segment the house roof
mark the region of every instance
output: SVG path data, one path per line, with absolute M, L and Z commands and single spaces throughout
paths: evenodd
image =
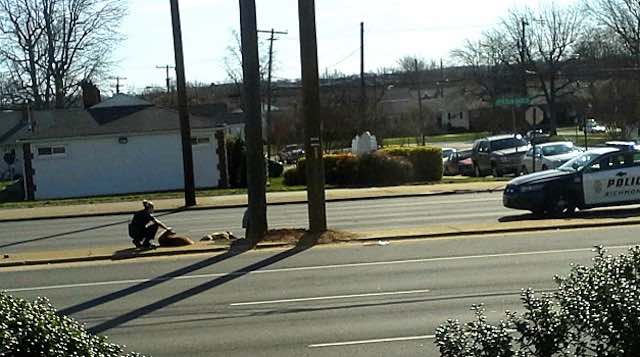
M 120 93 L 95 105 L 90 108 L 93 109 L 118 108 L 129 107 L 146 107 L 153 106 L 152 103 L 134 96 L 129 95 Z
M 5 144 L 12 144 L 16 142 L 18 138 L 25 134 L 26 130 L 27 124 L 25 120 L 23 120 L 23 113 L 18 111 L 4 111 L 0 113 L 0 145 Z
M 24 141 L 59 138 L 82 137 L 99 135 L 120 134 L 126 133 L 133 134 L 139 134 L 163 131 L 170 131 L 179 130 L 179 119 L 177 111 L 155 107 L 148 107 L 125 115 L 114 120 L 104 122 L 95 118 L 91 110 L 64 110 L 32 112 L 33 130 L 21 138 Z M 191 129 L 215 128 L 216 124 L 215 120 L 198 116 L 190 116 Z
M 56 139 L 102 135 L 139 134 L 168 131 L 176 131 L 180 129 L 178 112 L 172 109 L 162 108 L 141 100 L 136 100 L 129 96 L 121 95 L 85 110 L 81 109 L 68 109 L 37 111 L 31 111 L 31 130 L 27 130 L 27 124 L 22 112 L 0 112 L 0 139 L 0 143 L 14 143 L 18 141 L 26 142 L 47 139 Z M 210 116 L 190 115 L 191 129 L 209 129 L 228 124 L 245 123 L 243 114 L 218 113 Z

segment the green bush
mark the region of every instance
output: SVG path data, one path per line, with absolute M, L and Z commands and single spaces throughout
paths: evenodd
M 87 332 L 80 323 L 67 316 L 60 316 L 47 299 L 39 298 L 32 302 L 0 292 L 0 356 L 31 356 L 54 357 L 81 356 L 90 356 L 111 357 L 124 356 L 133 357 L 142 355 L 135 353 L 123 354 L 123 348 L 115 344 L 108 343 L 106 337 L 93 335 Z
M 417 148 L 398 148 L 386 149 L 370 154 L 359 157 L 351 154 L 333 154 L 324 156 L 325 178 L 327 184 L 344 186 L 355 185 L 395 185 L 413 181 L 439 181 L 442 177 L 442 168 L 441 149 L 433 147 L 419 147 Z M 306 160 L 302 157 L 298 162 L 295 169 L 291 169 L 285 172 L 285 185 L 306 185 Z
M 581 357 L 594 356 L 625 357 L 640 356 L 640 291 L 640 246 L 629 249 L 628 253 L 615 257 L 607 254 L 600 246 L 592 266 L 573 266 L 568 277 L 555 279 L 559 286 L 555 292 L 537 296 L 532 289 L 524 290 L 520 296 L 525 309 L 523 313 L 507 312 L 507 319 L 494 324 L 488 322 L 482 306 L 475 306 L 476 320 L 462 325 L 458 320 L 450 320 L 436 329 L 436 342 L 443 357 L 526 356 L 534 357 L 575 356 Z
M 304 175 L 304 171 L 300 171 L 298 167 L 295 167 L 288 169 L 284 172 L 283 177 L 283 183 L 287 186 L 291 186 L 306 185 L 306 175 Z
M 395 185 L 410 182 L 413 178 L 414 174 L 412 165 L 409 161 L 401 157 L 389 155 L 383 151 L 379 151 L 361 156 L 359 161 L 358 180 L 358 184 L 379 186 L 382 185 Z
M 336 155 L 328 155 L 324 156 L 325 174 L 327 184 L 338 185 L 352 185 L 357 184 L 359 162 L 358 157 L 351 154 L 338 154 Z
M 398 156 L 407 158 L 413 166 L 414 172 L 414 177 L 416 181 L 438 181 L 442 179 L 443 168 L 442 163 L 442 153 L 440 148 L 436 147 L 397 147 L 384 149 L 383 151 L 393 156 Z
M 229 138 L 226 142 L 229 176 L 229 183 L 232 188 L 247 188 L 246 165 L 246 146 L 244 141 L 239 137 L 234 138 Z

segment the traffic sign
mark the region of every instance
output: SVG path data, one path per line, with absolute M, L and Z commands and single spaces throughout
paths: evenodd
M 530 98 L 528 97 L 510 97 L 508 98 L 498 98 L 495 103 L 496 106 L 518 106 L 529 105 L 530 103 Z

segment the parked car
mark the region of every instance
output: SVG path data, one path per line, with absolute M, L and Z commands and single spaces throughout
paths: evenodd
M 489 173 L 496 177 L 500 177 L 507 173 L 519 174 L 524 156 L 529 149 L 529 143 L 519 135 L 509 134 L 489 137 L 475 141 L 473 147 L 471 157 L 473 162 L 474 176 L 484 176 Z
M 605 206 L 636 204 L 640 203 L 640 152 L 634 143 L 621 144 L 616 143 L 607 147 L 596 148 L 583 152 L 557 169 L 534 173 L 516 178 L 508 183 L 503 194 L 503 203 L 505 207 L 531 211 L 536 214 L 549 214 L 556 215 L 573 213 L 576 208 L 583 209 Z
M 299 158 L 303 157 L 305 155 L 305 151 L 301 145 L 293 144 L 289 145 L 286 145 L 278 154 L 280 160 L 286 164 L 293 164 L 297 162 Z
M 456 149 L 452 148 L 443 148 L 441 149 L 442 157 L 443 161 L 447 159 L 451 154 L 457 151 Z
M 534 156 L 534 149 L 532 148 L 525 154 L 521 171 L 525 174 L 536 171 L 542 171 L 550 169 L 555 169 L 568 161 L 581 154 L 583 150 L 577 147 L 571 142 L 553 142 L 537 145 L 535 147 L 535 170 L 533 170 Z
M 455 151 L 450 153 L 448 157 L 443 160 L 443 171 L 444 175 L 458 175 L 473 176 L 473 162 L 471 158 L 472 150 L 464 150 L 462 151 Z
M 587 133 L 604 133 L 608 130 L 607 129 L 604 125 L 599 124 L 594 118 L 591 118 L 586 120 L 586 129 Z M 581 124 L 580 130 L 584 130 L 584 128 Z

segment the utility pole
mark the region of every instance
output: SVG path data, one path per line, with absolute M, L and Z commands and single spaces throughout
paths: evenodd
M 421 89 L 421 84 L 419 68 L 418 63 L 417 57 L 414 62 L 416 77 L 418 97 L 419 117 L 419 122 L 421 126 L 422 146 L 426 146 L 425 133 L 425 124 L 423 118 L 422 98 Z
M 266 127 L 265 140 L 267 147 L 267 156 L 270 160 L 271 156 L 271 114 L 272 110 L 271 106 L 272 102 L 272 74 L 273 52 L 273 43 L 276 39 L 274 34 L 280 34 L 285 35 L 289 33 L 286 31 L 276 31 L 273 28 L 269 31 L 258 30 L 258 33 L 270 33 L 270 37 L 268 70 L 267 93 L 267 104 Z
M 522 30 L 521 35 L 521 54 L 522 86 L 522 91 L 525 97 L 529 97 L 528 96 L 527 73 L 526 64 L 528 60 L 527 57 L 526 29 L 528 23 L 524 17 L 521 20 L 521 26 Z M 532 172 L 536 172 L 536 142 L 535 138 L 537 133 L 536 122 L 536 117 L 537 116 L 533 115 L 533 132 L 531 140 L 533 153 L 532 160 Z M 515 107 L 512 107 L 514 122 L 514 135 L 515 133 Z M 524 112 L 525 121 L 526 123 L 526 108 Z
M 109 79 L 117 81 L 116 82 L 116 94 L 119 94 L 120 92 L 120 83 L 121 79 L 123 81 L 128 79 L 125 77 L 120 77 L 116 76 L 114 77 L 109 77 Z
M 165 69 L 166 71 L 166 87 L 167 93 L 171 93 L 170 78 L 169 70 L 175 68 L 174 66 L 166 65 L 164 66 L 156 66 L 157 69 Z
M 444 86 L 445 80 L 443 63 L 443 59 L 441 57 L 440 60 L 440 78 L 441 76 L 440 82 L 441 84 L 439 88 L 439 92 L 440 98 L 443 98 L 444 96 Z
M 317 42 L 314 0 L 298 0 L 302 81 L 303 87 L 303 106 L 305 122 L 305 140 L 307 185 L 309 228 L 312 233 L 321 233 L 327 230 L 325 193 L 324 188 L 325 182 L 321 138 L 320 95 L 317 48 Z
M 361 105 L 361 128 L 362 132 L 357 134 L 361 134 L 363 131 L 367 130 L 366 125 L 366 119 L 367 114 L 366 105 L 366 87 L 365 74 L 364 51 L 364 22 L 360 22 L 360 76 L 361 84 L 360 82 L 361 92 L 361 99 L 360 97 Z
M 185 71 L 179 7 L 178 0 L 170 0 L 172 21 L 176 70 L 176 78 L 178 94 L 178 110 L 179 114 L 183 159 L 184 187 L 185 203 L 187 207 L 196 205 L 195 188 L 190 123 L 187 103 Z
M 258 39 L 255 0 L 239 0 L 240 10 L 241 43 L 242 55 L 243 79 L 242 87 L 243 109 L 246 120 L 247 168 L 248 203 L 248 222 L 246 236 L 250 243 L 255 245 L 267 234 L 266 177 L 266 172 L 263 146 L 260 92 L 260 77 L 258 51 Z

